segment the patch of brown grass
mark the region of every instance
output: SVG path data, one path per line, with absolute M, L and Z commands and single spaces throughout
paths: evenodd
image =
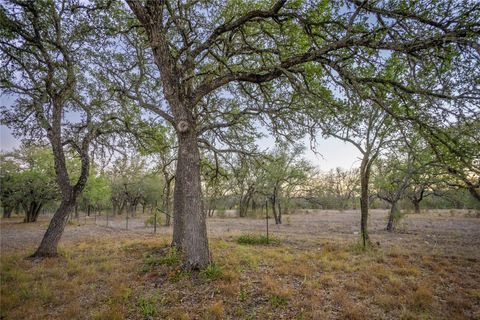
M 428 309 L 430 307 L 434 300 L 434 296 L 433 291 L 431 287 L 431 285 L 425 284 L 420 284 L 416 289 L 410 296 L 408 300 L 409 305 L 415 308 L 422 310 Z
M 236 244 L 235 238 L 209 239 L 215 263 L 222 272 L 222 276 L 212 281 L 204 278 L 201 273 L 181 271 L 179 262 L 173 265 L 156 264 L 167 256 L 168 238 L 145 236 L 133 239 L 112 236 L 104 239 L 67 244 L 62 247 L 60 258 L 37 261 L 23 260 L 28 251 L 2 253 L 0 272 L 1 279 L 0 292 L 2 300 L 0 317 L 7 319 L 65 319 L 69 318 L 100 319 L 145 319 L 149 307 L 157 314 L 152 318 L 165 319 L 400 319 L 474 318 L 480 314 L 478 284 L 479 265 L 472 259 L 454 258 L 428 252 L 418 252 L 406 246 L 386 246 L 363 252 L 352 250 L 353 242 L 332 240 L 324 240 L 303 236 L 275 247 L 253 247 Z M 140 296 L 149 302 L 141 307 L 139 301 Z

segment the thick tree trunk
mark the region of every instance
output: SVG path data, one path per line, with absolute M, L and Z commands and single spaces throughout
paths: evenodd
M 174 235 L 172 245 L 183 248 L 184 253 L 184 266 L 188 269 L 197 269 L 206 266 L 210 261 L 206 224 L 206 218 L 203 208 L 200 171 L 200 155 L 197 143 L 197 138 L 192 129 L 185 132 L 180 132 L 178 136 L 178 158 L 176 172 L 176 179 L 174 195 L 174 208 L 175 212 L 174 223 Z
M 469 192 L 472 196 L 473 197 L 478 201 L 480 201 L 480 189 L 477 187 L 473 186 L 469 186 L 468 189 Z
M 68 220 L 69 213 L 73 208 L 75 204 L 75 200 L 70 197 L 66 199 L 62 199 L 60 206 L 55 213 L 44 236 L 40 245 L 36 252 L 31 257 L 53 257 L 57 256 L 57 247 L 66 225 Z
M 395 201 L 391 203 L 391 207 L 389 216 L 386 229 L 387 231 L 391 232 L 394 230 L 395 226 L 395 222 L 396 216 L 398 212 L 397 202 Z
M 415 199 L 416 200 L 412 200 L 412 203 L 414 207 L 414 212 L 417 214 L 421 213 L 420 212 L 420 201 Z

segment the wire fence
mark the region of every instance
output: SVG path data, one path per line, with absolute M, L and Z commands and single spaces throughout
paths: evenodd
M 93 225 L 118 230 L 124 230 L 155 234 L 169 228 L 173 222 L 173 217 L 159 209 L 155 212 L 144 213 L 134 212 L 124 212 L 120 214 L 114 214 L 110 211 L 93 211 L 89 213 L 81 211 L 71 213 L 69 217 L 69 224 L 84 225 Z

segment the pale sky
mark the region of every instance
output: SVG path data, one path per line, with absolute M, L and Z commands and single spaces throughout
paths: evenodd
M 316 151 L 321 154 L 319 155 L 310 150 L 308 139 L 305 139 L 305 144 L 307 148 L 305 151 L 304 157 L 317 167 L 323 171 L 327 171 L 334 168 L 339 167 L 346 169 L 359 166 L 359 162 L 358 158 L 360 155 L 359 151 L 354 146 L 332 138 L 324 140 L 326 139 L 318 138 Z M 12 136 L 10 129 L 0 124 L 0 149 L 4 151 L 9 151 L 19 146 L 19 140 Z
M 304 143 L 306 147 L 304 157 L 320 170 L 325 171 L 339 167 L 346 169 L 359 166 L 359 161 L 358 159 L 360 155 L 359 151 L 352 145 L 333 138 L 325 139 L 318 137 L 317 142 L 316 151 L 321 154 L 316 154 L 312 151 L 310 149 L 309 139 L 304 139 Z M 11 150 L 19 146 L 20 142 L 19 140 L 12 136 L 10 129 L 0 124 L 0 150 L 7 151 Z M 0 106 L 10 105 L 12 101 L 11 97 L 4 96 L 0 96 Z M 264 143 L 259 143 L 261 147 L 269 147 Z

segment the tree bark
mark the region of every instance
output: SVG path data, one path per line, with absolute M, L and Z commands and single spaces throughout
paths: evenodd
M 282 210 L 280 200 L 277 200 L 278 206 L 278 224 L 282 224 Z
M 24 221 L 25 223 L 29 223 L 36 222 L 42 206 L 42 204 L 35 201 L 32 201 L 28 206 L 24 205 L 25 216 Z
M 170 225 L 170 215 L 172 214 L 172 210 L 170 210 L 171 202 L 170 200 L 172 187 L 172 182 L 174 178 L 175 177 L 170 177 L 168 173 L 164 167 L 163 177 L 164 175 L 165 181 L 165 191 L 164 193 L 165 195 L 163 199 L 163 207 L 165 210 L 166 215 L 165 216 L 165 226 L 169 227 Z
M 252 185 L 248 187 L 248 188 L 245 195 L 241 197 L 240 201 L 239 216 L 242 217 L 246 217 L 248 212 L 248 208 L 252 199 L 255 189 L 253 185 Z
M 67 199 L 62 199 L 60 206 L 55 213 L 44 236 L 40 245 L 36 252 L 31 257 L 54 257 L 58 255 L 57 248 L 59 242 L 64 230 L 68 220 L 69 213 L 73 208 L 75 204 L 75 200 L 71 198 Z
M 192 129 L 185 132 L 179 132 L 178 137 L 179 146 L 176 173 L 176 179 L 174 195 L 174 209 L 175 213 L 174 222 L 174 235 L 172 245 L 183 249 L 184 253 L 184 266 L 188 269 L 197 269 L 206 266 L 210 261 L 206 224 L 206 219 L 203 207 L 200 171 L 200 155 L 198 147 L 196 134 Z
M 398 212 L 397 202 L 395 201 L 391 203 L 391 207 L 389 216 L 386 230 L 390 232 L 391 232 L 394 230 L 395 226 L 395 222 L 396 216 Z
M 272 208 L 272 212 L 274 216 L 275 222 L 277 224 L 281 224 L 281 216 L 280 207 L 278 203 L 277 187 L 275 187 L 271 198 Z M 277 210 L 277 206 L 279 210 L 278 212 Z
M 413 202 L 412 203 L 414 207 L 414 211 L 416 214 L 420 214 L 420 201 L 416 199 L 411 201 Z
M 370 160 L 368 155 L 364 155 L 361 165 L 360 172 L 361 178 L 360 176 L 361 188 L 360 206 L 361 214 L 361 230 L 362 244 L 365 248 L 370 242 L 368 231 L 368 222 L 369 200 L 369 189 L 370 167 Z

